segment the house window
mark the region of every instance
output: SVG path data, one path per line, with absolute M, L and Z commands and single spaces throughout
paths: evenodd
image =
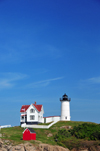
M 24 120 L 24 116 L 22 116 L 21 119 Z
M 30 113 L 35 113 L 35 110 L 34 109 L 30 109 Z
M 34 115 L 30 115 L 30 120 L 35 120 L 35 116 Z

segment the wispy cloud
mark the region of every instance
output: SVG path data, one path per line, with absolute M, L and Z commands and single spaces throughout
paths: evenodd
M 15 84 L 15 81 L 20 80 L 26 77 L 27 75 L 19 73 L 13 73 L 10 72 L 6 73 L 0 73 L 0 89 L 8 88 L 12 88 Z
M 91 83 L 98 84 L 100 83 L 100 77 L 92 77 L 94 78 L 87 79 L 87 82 Z
M 38 87 L 36 88 L 41 87 L 45 87 L 49 85 L 52 81 L 60 80 L 64 78 L 62 77 L 56 77 L 58 78 L 49 79 L 35 82 L 28 85 L 27 84 L 27 88 L 35 88 Z
M 85 85 L 98 84 L 100 84 L 100 76 L 98 77 L 93 77 L 88 79 L 82 80 L 80 80 L 80 84 Z
M 88 92 L 96 90 L 95 91 L 96 94 L 99 93 L 100 87 L 100 76 L 97 77 L 93 77 L 88 79 L 80 80 L 78 84 L 78 88 L 83 89 L 87 89 L 88 91 Z

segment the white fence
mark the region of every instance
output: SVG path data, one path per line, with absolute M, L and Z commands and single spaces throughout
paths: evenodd
M 55 122 L 50 123 L 52 124 L 46 125 L 26 125 L 26 123 L 22 124 L 21 127 L 36 128 L 49 129 L 51 126 L 58 122 L 59 121 L 55 121 Z
M 3 128 L 11 127 L 11 125 L 3 125 L 5 126 L 0 126 L 0 129 Z
M 60 116 L 47 116 L 49 117 L 44 117 L 44 121 L 46 122 L 43 123 L 49 123 L 53 121 L 59 121 L 60 120 Z

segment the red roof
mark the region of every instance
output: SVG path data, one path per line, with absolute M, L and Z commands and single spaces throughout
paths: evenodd
M 22 105 L 20 112 L 26 112 L 26 111 L 29 107 L 31 105 Z
M 31 105 L 22 105 L 20 112 L 26 112 L 26 111 L 29 107 Z M 41 111 L 42 105 L 39 105 L 33 104 L 36 109 L 40 112 Z
M 42 107 L 42 105 L 39 105 L 33 104 L 36 109 L 40 112 Z

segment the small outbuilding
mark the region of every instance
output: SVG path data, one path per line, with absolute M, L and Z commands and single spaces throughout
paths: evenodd
M 26 128 L 23 133 L 23 140 L 36 140 L 36 132 L 32 129 L 34 128 Z

